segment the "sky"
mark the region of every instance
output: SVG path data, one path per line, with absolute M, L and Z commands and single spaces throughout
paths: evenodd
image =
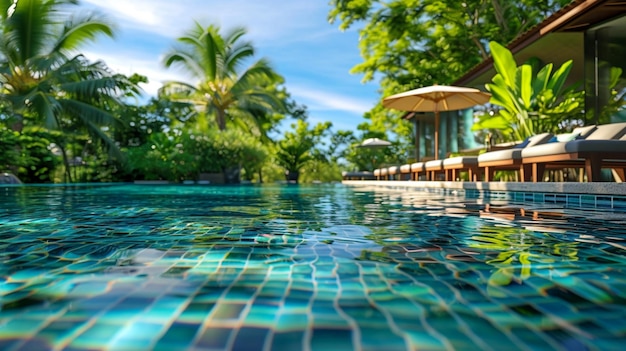
M 357 29 L 341 31 L 338 23 L 332 24 L 328 23 L 328 13 L 331 8 L 325 0 L 108 0 L 82 0 L 83 9 L 94 7 L 110 18 L 117 27 L 116 38 L 99 38 L 96 43 L 88 46 L 83 52 L 91 60 L 101 60 L 118 73 L 129 75 L 136 73 L 149 77 L 149 84 L 142 86 L 147 96 L 153 96 L 164 81 L 173 80 L 194 83 L 194 79 L 173 68 L 165 69 L 161 61 L 164 54 L 175 45 L 176 39 L 193 27 L 195 21 L 207 26 L 211 24 L 219 26 L 224 31 L 237 27 L 244 27 L 248 32 L 242 39 L 251 41 L 256 50 L 256 58 L 267 58 L 275 70 L 285 78 L 285 86 L 296 102 L 307 106 L 310 124 L 327 121 L 333 122 L 333 130 L 351 130 L 357 133 L 356 126 L 364 121 L 363 113 L 370 110 L 380 99 L 377 82 L 362 83 L 362 75 L 350 74 L 351 68 L 362 61 L 358 51 L 359 38 Z

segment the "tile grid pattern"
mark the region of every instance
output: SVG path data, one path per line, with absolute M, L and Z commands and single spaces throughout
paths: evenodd
M 400 186 L 390 186 L 385 188 L 399 190 L 406 190 L 449 196 L 504 200 L 535 203 L 542 204 L 554 204 L 561 205 L 567 208 L 588 209 L 608 209 L 622 212 L 626 212 L 626 196 L 618 195 L 599 195 L 577 194 L 552 193 L 532 192 L 504 191 L 491 191 L 468 189 L 423 188 L 404 188 Z
M 228 350 L 466 350 L 499 350 L 501 345 L 520 350 L 591 349 L 615 349 L 626 339 L 626 272 L 623 217 L 607 218 L 570 209 L 553 218 L 542 212 L 542 220 L 524 216 L 510 221 L 495 211 L 487 212 L 482 196 L 451 196 L 438 193 L 351 193 L 338 197 L 335 190 L 320 194 L 284 195 L 258 205 L 247 197 L 243 206 L 221 206 L 216 203 L 223 193 L 206 201 L 197 197 L 180 201 L 180 209 L 127 198 L 99 211 L 81 204 L 60 216 L 52 215 L 57 206 L 29 204 L 27 211 L 0 206 L 0 349 L 9 351 L 43 349 L 76 350 L 134 349 Z M 516 210 L 516 203 L 496 193 L 489 203 Z M 527 209 L 545 210 L 551 207 L 531 206 Z M 312 198 L 311 204 L 298 203 Z

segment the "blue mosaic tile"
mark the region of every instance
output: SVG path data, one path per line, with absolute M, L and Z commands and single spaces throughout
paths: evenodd
M 0 205 L 0 338 L 0 349 L 20 350 L 41 349 L 91 350 L 116 349 L 249 349 L 284 350 L 305 349 L 406 350 L 487 349 L 504 344 L 514 349 L 617 349 L 626 337 L 626 275 L 624 197 L 520 192 L 490 192 L 431 189 L 426 192 L 402 189 L 357 191 L 343 186 L 287 187 L 144 187 L 116 185 L 106 186 L 14 188 Z
M 626 212 L 626 197 L 616 196 L 618 197 L 613 197 L 613 208 L 617 210 L 620 210 Z
M 613 207 L 613 201 L 612 197 L 608 196 L 596 196 L 596 208 L 603 209 L 609 209 Z
M 569 206 L 576 207 L 580 207 L 581 205 L 581 195 L 571 194 L 567 194 L 567 205 Z

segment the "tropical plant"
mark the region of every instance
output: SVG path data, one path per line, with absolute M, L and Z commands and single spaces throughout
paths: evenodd
M 241 39 L 246 32 L 243 28 L 236 28 L 230 32 L 222 34 L 219 27 L 213 25 L 205 27 L 196 22 L 194 27 L 178 40 L 180 45 L 166 54 L 163 62 L 166 67 L 176 66 L 189 73 L 191 78 L 199 82 L 194 85 L 189 83 L 174 81 L 166 82 L 160 91 L 160 96 L 168 96 L 174 100 L 188 103 L 196 107 L 198 113 L 214 116 L 216 125 L 219 130 L 226 130 L 228 121 L 243 120 L 248 126 L 255 125 L 257 134 L 262 134 L 264 129 L 262 125 L 270 114 L 285 109 L 276 85 L 282 83 L 283 78 L 274 72 L 266 59 L 260 59 L 254 62 L 246 69 L 240 70 L 241 66 L 254 56 L 255 51 L 251 43 Z
M 299 175 L 299 182 L 305 183 L 320 182 L 326 183 L 331 182 L 339 182 L 343 179 L 341 175 L 342 167 L 337 162 L 327 162 L 326 160 L 314 159 L 311 161 L 304 165 Z
M 55 169 L 60 164 L 60 159 L 54 155 L 51 149 L 54 144 L 61 136 L 59 132 L 51 132 L 39 127 L 26 127 L 20 132 L 14 131 L 0 126 L 0 172 L 9 171 L 18 176 L 22 182 L 29 183 L 44 183 L 53 181 Z
M 495 116 L 487 115 L 473 126 L 473 130 L 486 129 L 499 129 L 506 135 L 512 136 L 513 140 L 520 140 L 541 132 L 559 132 L 567 121 L 577 121 L 583 119 L 583 109 L 584 91 L 579 90 L 576 84 L 565 86 L 566 81 L 573 64 L 572 60 L 565 62 L 553 73 L 553 63 L 547 64 L 540 69 L 537 60 L 531 60 L 518 67 L 511 52 L 505 47 L 495 42 L 490 42 L 490 48 L 494 62 L 494 67 L 497 73 L 493 78 L 491 83 L 486 84 L 487 89 L 492 95 L 489 103 L 499 106 Z
M 180 181 L 188 179 L 197 179 L 200 173 L 223 173 L 225 178 L 229 175 L 225 172 L 234 166 L 238 168 L 246 164 L 246 169 L 253 174 L 260 169 L 267 157 L 266 148 L 253 138 L 249 138 L 241 130 L 228 130 L 224 131 L 212 130 L 206 133 L 181 128 L 164 131 L 158 131 L 150 134 L 146 143 L 138 146 L 132 146 L 127 149 L 128 171 L 132 180 L 159 180 Z M 237 182 L 238 178 L 228 182 Z
M 493 41 L 508 43 L 572 0 L 526 0 L 520 1 L 498 0 L 330 0 L 329 20 L 338 22 L 341 29 L 359 26 L 359 45 L 362 61 L 352 68 L 352 73 L 363 74 L 364 81 L 376 80 L 383 97 L 394 93 L 435 84 L 451 84 L 483 60 L 489 57 L 488 42 Z M 411 125 L 400 120 L 400 112 L 387 110 L 378 104 L 364 116 L 371 125 L 371 132 L 392 132 L 410 147 L 412 135 Z
M 332 125 L 331 122 L 319 123 L 311 129 L 309 129 L 309 123 L 299 119 L 296 123 L 291 125 L 293 131 L 286 131 L 282 139 L 277 142 L 276 159 L 276 163 L 285 169 L 285 174 L 288 181 L 298 182 L 300 170 L 310 162 L 316 159 L 321 159 L 322 152 L 316 152 L 323 144 L 322 140 Z
M 128 148 L 127 153 L 129 171 L 133 180 L 161 180 L 180 181 L 186 179 L 196 179 L 198 171 L 198 159 L 192 151 L 189 135 L 176 131 L 170 131 L 166 132 L 157 132 L 150 134 L 147 142 L 139 146 Z
M 18 141 L 19 137 L 19 133 L 0 125 L 0 172 L 5 172 L 11 170 L 15 172 L 14 168 L 18 164 L 19 160 Z
M 72 11 L 70 6 L 79 5 L 77 0 L 1 0 L 0 27 L 2 34 L 0 38 L 0 99 L 8 108 L 9 114 L 16 120 L 24 120 L 24 124 L 43 125 L 50 129 L 68 131 L 85 130 L 95 139 L 101 140 L 117 157 L 121 156 L 115 144 L 101 127 L 115 122 L 116 118 L 107 111 L 107 107 L 119 103 L 122 95 L 138 93 L 138 88 L 122 75 L 112 74 L 103 62 L 91 63 L 82 56 L 75 54 L 82 44 L 93 41 L 100 35 L 113 36 L 112 25 L 103 17 L 97 14 Z M 58 145 L 62 152 L 67 176 L 71 182 L 69 160 L 65 145 L 61 141 Z

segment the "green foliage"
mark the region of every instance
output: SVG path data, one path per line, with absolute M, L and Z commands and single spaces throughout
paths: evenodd
M 252 138 L 245 138 L 244 148 L 242 152 L 241 165 L 244 171 L 243 175 L 245 180 L 252 181 L 254 180 L 257 174 L 259 177 L 258 181 L 262 182 L 262 168 L 269 158 L 269 149 L 259 141 Z
M 41 128 L 26 128 L 21 132 L 13 131 L 0 125 L 0 171 L 10 171 L 16 174 L 23 182 L 30 183 L 44 183 L 53 181 L 53 174 L 56 168 L 60 164 L 60 159 L 51 152 L 50 148 L 52 141 L 59 138 L 58 133 L 51 133 Z
M 329 21 L 340 20 L 340 29 L 346 29 L 358 22 L 366 22 L 360 32 L 360 45 L 363 62 L 354 68 L 354 73 L 364 73 L 366 80 L 373 79 L 375 74 L 382 74 L 382 86 L 394 84 L 392 91 L 398 92 L 403 85 L 405 90 L 435 84 L 449 84 L 482 60 L 488 57 L 487 43 L 491 41 L 508 42 L 527 30 L 571 0 L 548 1 L 534 0 L 517 1 L 497 0 L 493 1 L 475 0 L 462 1 L 450 0 L 330 0 Z
M 17 120 L 22 119 L 27 124 L 61 130 L 71 134 L 80 131 L 102 141 L 99 145 L 104 146 L 114 155 L 121 156 L 116 144 L 101 127 L 116 123 L 116 118 L 108 112 L 108 108 L 121 103 L 120 97 L 138 94 L 138 88 L 132 81 L 121 75 L 114 74 L 101 62 L 90 63 L 84 56 L 74 54 L 81 45 L 92 42 L 100 35 L 113 36 L 113 27 L 104 17 L 96 13 L 82 13 L 72 8 L 79 2 L 66 0 L 21 0 L 17 1 L 2 1 L 0 15 L 3 19 L 0 23 L 2 34 L 0 38 L 0 100 L 7 109 L 7 114 Z M 57 140 L 66 164 L 65 170 L 69 172 L 69 158 L 65 153 L 64 140 Z M 67 178 L 71 181 L 71 173 L 66 173 Z
M 166 132 L 151 133 L 146 144 L 127 148 L 128 170 L 134 180 L 158 180 L 181 181 L 187 179 L 197 179 L 199 173 L 220 173 L 231 167 L 240 167 L 245 163 L 248 170 L 253 173 L 260 168 L 267 158 L 267 154 L 264 148 L 260 143 L 239 130 L 213 131 L 206 133 L 200 133 L 176 129 Z
M 177 181 L 185 179 L 195 179 L 197 174 L 198 162 L 191 150 L 186 150 L 185 144 L 189 144 L 189 135 L 184 135 L 174 132 L 157 132 L 151 134 L 147 143 L 136 147 L 132 147 L 127 150 L 127 165 L 134 180 L 166 180 Z
M 341 173 L 342 169 L 339 164 L 332 162 L 327 162 L 323 160 L 313 160 L 302 167 L 299 177 L 299 182 L 304 183 L 311 183 L 315 181 L 324 182 L 339 182 L 342 180 Z
M 200 158 L 199 172 L 221 172 L 231 167 L 240 167 L 247 163 L 248 170 L 255 170 L 260 168 L 260 166 L 265 160 L 267 156 L 265 149 L 261 143 L 242 131 L 233 129 L 234 130 L 218 131 L 214 130 L 205 135 L 196 135 L 194 139 L 195 146 L 193 146 L 195 151 Z
M 491 42 L 490 46 L 497 74 L 492 78 L 492 83 L 486 84 L 487 90 L 492 94 L 490 103 L 501 107 L 495 117 L 490 115 L 483 117 L 473 128 L 474 130 L 487 129 L 498 129 L 505 135 L 511 136 L 513 140 L 520 140 L 538 133 L 545 132 L 557 133 L 562 127 L 564 121 L 582 119 L 584 92 L 577 89 L 576 84 L 565 88 L 565 82 L 572 66 L 571 60 L 564 63 L 560 68 L 553 72 L 553 64 L 547 64 L 539 70 L 537 63 L 533 61 L 517 66 L 512 53 L 505 47 L 495 42 Z
M 17 174 L 22 181 L 28 183 L 35 183 L 50 182 L 54 181 L 53 176 L 55 170 L 61 163 L 61 159 L 53 154 L 51 148 L 54 142 L 62 139 L 62 134 L 57 131 L 51 131 L 41 128 L 25 128 L 20 137 L 21 162 L 19 170 Z
M 381 96 L 387 96 L 403 91 L 435 84 L 451 84 L 477 64 L 489 57 L 488 42 L 493 41 L 507 43 L 571 1 L 569 0 L 524 0 L 520 1 L 500 0 L 489 1 L 477 0 L 330 0 L 329 21 L 338 21 L 342 30 L 361 23 L 359 45 L 363 61 L 351 69 L 354 74 L 363 74 L 364 81 L 377 80 L 381 88 Z M 400 120 L 401 113 L 384 109 L 378 104 L 366 115 L 368 131 L 390 133 L 397 136 L 404 149 L 410 146 L 412 138 L 410 123 Z
M 325 136 L 332 125 L 331 122 L 319 123 L 310 130 L 308 122 L 299 120 L 294 124 L 292 124 L 293 132 L 289 131 L 285 132 L 283 138 L 277 142 L 276 159 L 276 163 L 282 167 L 289 173 L 297 174 L 306 164 L 314 160 L 323 160 L 323 153 L 319 151 L 321 146 L 323 146 L 322 138 Z
M 9 170 L 12 167 L 18 164 L 19 157 L 18 144 L 19 137 L 19 133 L 11 130 L 3 126 L 0 126 L 0 172 L 4 172 Z
M 251 43 L 241 40 L 246 33 L 242 27 L 223 34 L 217 26 L 204 27 L 196 22 L 194 27 L 177 40 L 179 45 L 166 54 L 163 62 L 166 67 L 175 66 L 186 71 L 200 82 L 194 85 L 184 82 L 167 82 L 160 91 L 160 96 L 167 96 L 175 101 L 184 102 L 196 107 L 198 112 L 215 117 L 215 124 L 219 130 L 226 130 L 227 123 L 243 121 L 245 126 L 254 127 L 257 135 L 264 135 L 267 127 L 265 124 L 275 112 L 285 112 L 285 96 L 276 86 L 283 82 L 283 78 L 275 72 L 266 59 L 259 59 L 243 70 L 239 68 L 254 56 L 255 50 Z

